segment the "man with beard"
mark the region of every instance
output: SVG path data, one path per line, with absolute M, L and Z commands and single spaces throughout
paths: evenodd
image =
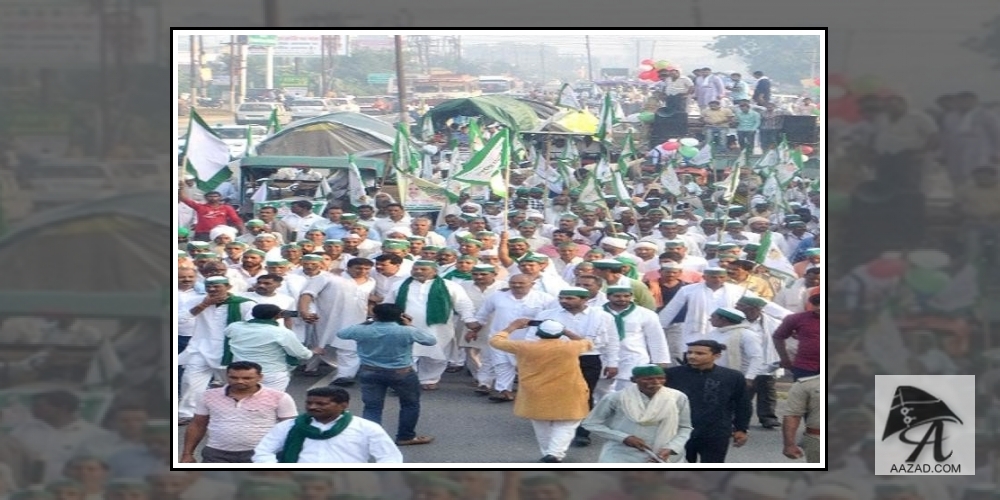
M 784 317 L 792 312 L 772 306 L 772 314 L 764 314 L 763 310 L 767 303 L 764 299 L 749 296 L 740 298 L 735 307 L 746 316 L 747 326 L 759 335 L 763 356 L 762 369 L 757 375 L 749 395 L 751 399 L 757 398 L 756 409 L 759 422 L 764 428 L 774 428 L 780 425 L 775 412 L 776 400 L 775 377 L 780 359 L 774 347 L 774 343 L 771 336 Z
M 306 397 L 306 413 L 279 423 L 261 439 L 254 451 L 253 463 L 369 463 L 373 458 L 376 463 L 403 463 L 402 455 L 389 436 L 380 425 L 362 418 L 353 416 L 347 409 L 350 401 L 349 394 L 341 388 L 320 387 L 308 391 Z

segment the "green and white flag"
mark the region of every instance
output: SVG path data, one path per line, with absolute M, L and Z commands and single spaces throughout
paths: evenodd
M 490 185 L 492 178 L 509 165 L 511 152 L 510 150 L 509 129 L 502 129 L 488 141 L 483 148 L 473 154 L 460 172 L 452 175 L 455 180 L 472 185 Z
M 369 200 L 365 190 L 364 182 L 359 169 L 354 161 L 353 156 L 348 155 L 348 194 L 352 205 L 356 207 L 368 204 Z
M 185 170 L 196 177 L 198 189 L 204 192 L 214 190 L 222 183 L 232 177 L 233 173 L 228 167 L 231 160 L 229 147 L 204 121 L 193 108 L 190 113 L 190 118 L 185 149 Z
M 498 197 L 506 199 L 509 195 L 509 188 L 501 172 L 497 172 L 491 179 L 489 185 L 492 193 Z
M 397 123 L 397 131 L 393 147 L 393 161 L 397 170 L 405 173 L 416 174 L 420 166 L 420 155 L 412 145 L 406 125 L 401 123 Z
M 663 188 L 676 197 L 681 196 L 683 192 L 682 184 L 675 170 L 676 159 L 675 159 L 668 163 L 661 174 L 659 181 Z
M 579 111 L 582 107 L 569 83 L 565 83 L 560 90 L 556 102 L 556 106 L 572 109 Z
M 469 146 L 471 151 L 476 152 L 484 147 L 484 143 L 481 130 L 479 124 L 479 119 L 474 117 L 469 119 L 468 128 Z
M 687 162 L 692 165 L 699 166 L 706 165 L 712 162 L 713 157 L 711 144 L 706 143 L 697 154 Z
M 599 127 L 596 136 L 600 142 L 608 142 L 611 138 L 613 126 L 616 122 L 615 115 L 615 107 L 610 92 L 605 92 L 602 106 L 600 111 L 599 122 Z
M 597 179 L 602 183 L 607 183 L 612 181 L 613 175 L 611 166 L 606 157 L 602 156 L 599 161 L 594 170 Z
M 633 138 L 633 134 L 632 130 L 629 130 L 626 135 L 622 149 L 621 157 L 630 159 L 634 160 L 639 158 L 639 152 L 636 146 L 635 142 Z
M 585 204 L 601 206 L 606 206 L 604 199 L 604 194 L 599 182 L 596 177 L 592 172 L 589 172 L 580 186 L 580 193 L 578 197 L 578 201 Z
M 269 118 L 268 125 L 268 135 L 273 134 L 279 132 L 281 129 L 281 125 L 278 116 L 277 112 L 277 108 L 273 109 Z
M 620 156 L 617 164 L 617 168 L 613 169 L 613 181 L 612 186 L 615 196 L 617 196 L 623 205 L 633 206 L 632 200 L 629 194 L 624 178 L 624 172 L 628 172 L 628 166 L 623 156 Z
M 423 115 L 423 121 L 421 131 L 423 141 L 428 142 L 432 140 L 435 134 L 435 132 L 432 117 L 428 114 Z
M 723 195 L 723 198 L 727 204 L 732 202 L 739 184 L 740 169 L 745 167 L 747 163 L 745 155 L 741 153 L 733 164 L 728 178 L 720 182 L 714 183 L 715 187 L 726 189 Z
M 253 155 L 253 143 L 252 126 L 248 125 L 246 132 L 246 140 L 244 156 L 248 157 Z
M 756 255 L 756 263 L 765 267 L 771 276 L 780 280 L 785 287 L 790 286 L 797 279 L 797 275 L 793 266 L 779 248 L 776 243 L 772 242 L 772 231 L 768 230 L 761 236 L 760 245 Z

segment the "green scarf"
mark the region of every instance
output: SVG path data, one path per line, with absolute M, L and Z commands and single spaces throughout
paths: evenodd
M 623 340 L 625 336 L 625 327 L 624 323 L 625 317 L 632 313 L 636 309 L 636 305 L 633 301 L 628 307 L 619 313 L 616 314 L 610 307 L 609 303 L 604 304 L 603 309 L 613 316 L 620 341 Z
M 286 438 L 283 449 L 278 455 L 279 463 L 297 463 L 304 443 L 305 439 L 326 440 L 335 437 L 344 431 L 352 421 L 352 414 L 348 411 L 344 411 L 342 415 L 331 428 L 325 431 L 321 431 L 317 428 L 310 425 L 312 418 L 307 414 L 298 415 Z
M 426 322 L 428 326 L 439 324 L 447 324 L 451 316 L 453 304 L 452 305 L 450 294 L 443 279 L 439 277 L 435 277 L 432 282 L 428 296 L 428 300 L 426 314 Z M 401 285 L 397 294 L 395 304 L 405 310 L 407 301 L 410 284 L 414 281 L 412 277 L 406 279 Z
M 226 326 L 243 320 L 240 304 L 247 302 L 252 302 L 252 300 L 247 298 L 234 295 L 230 295 L 221 305 L 228 305 Z M 230 347 L 229 338 L 225 336 L 223 346 L 223 354 L 221 364 L 227 367 L 232 361 L 233 356 Z
M 447 273 L 442 279 L 449 280 L 455 280 L 455 279 L 471 281 L 473 279 L 471 273 L 467 272 L 460 272 L 454 269 Z

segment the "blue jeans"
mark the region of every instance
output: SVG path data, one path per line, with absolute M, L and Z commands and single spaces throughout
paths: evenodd
M 361 386 L 362 400 L 364 405 L 363 418 L 381 424 L 382 413 L 387 389 L 391 388 L 396 391 L 399 398 L 400 410 L 396 440 L 401 441 L 416 438 L 415 428 L 419 418 L 421 387 L 416 371 L 411 368 L 396 370 L 377 368 L 362 364 L 357 376 Z
M 728 127 L 719 127 L 707 126 L 704 128 L 705 138 L 705 142 L 714 146 L 725 148 L 727 145 L 727 137 Z

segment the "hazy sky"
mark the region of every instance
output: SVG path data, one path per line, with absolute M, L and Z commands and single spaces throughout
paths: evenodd
M 339 13 L 326 15 L 331 9 L 329 0 L 299 0 L 284 3 L 283 20 L 288 23 L 303 19 L 313 19 L 330 27 L 384 26 L 400 22 L 419 23 L 426 26 L 453 26 L 455 17 L 468 18 L 470 25 L 481 25 L 485 22 L 528 29 L 534 26 L 551 26 L 549 18 L 575 16 L 574 26 L 616 25 L 636 29 L 657 27 L 666 35 L 675 27 L 695 27 L 697 7 L 702 25 L 743 29 L 747 27 L 780 25 L 802 27 L 829 27 L 829 70 L 845 72 L 854 77 L 873 75 L 922 100 L 962 88 L 978 91 L 988 99 L 997 99 L 1000 89 L 995 84 L 999 75 L 989 68 L 991 61 L 960 46 L 966 38 L 980 30 L 984 22 L 1000 14 L 997 0 L 963 0 L 959 3 L 924 0 L 887 0 L 874 4 L 853 0 L 833 2 L 805 2 L 801 0 L 758 0 L 751 2 L 733 2 L 729 0 L 681 0 L 675 3 L 656 0 L 629 0 L 627 9 L 622 9 L 622 2 L 602 0 L 577 0 L 564 6 L 561 1 L 515 0 L 482 3 L 465 0 L 426 0 L 406 13 L 400 12 L 397 0 L 369 0 L 338 5 Z M 172 13 L 165 13 L 164 22 L 174 26 L 232 27 L 262 23 L 261 10 L 246 7 L 260 4 L 260 0 L 171 0 Z M 203 12 L 207 4 L 225 13 L 212 16 Z M 591 36 L 603 36 L 598 29 Z M 631 38 L 626 32 L 620 37 Z

